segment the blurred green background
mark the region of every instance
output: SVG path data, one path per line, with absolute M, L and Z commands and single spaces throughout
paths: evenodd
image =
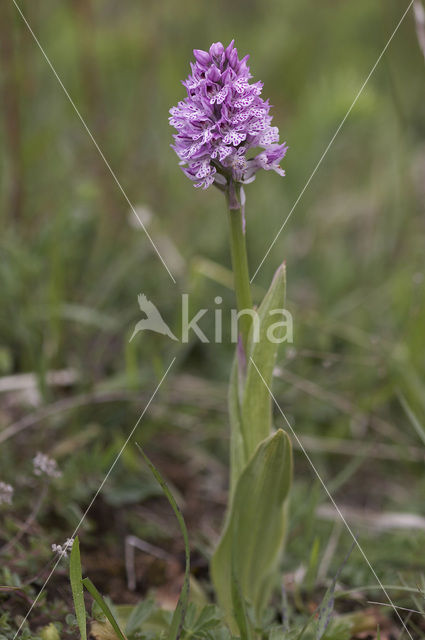
M 173 355 L 178 358 L 158 402 L 157 415 L 149 417 L 140 435 L 164 460 L 164 472 L 173 478 L 167 437 L 180 464 L 199 459 L 191 483 L 200 470 L 227 459 L 225 387 L 233 350 L 232 345 L 175 344 L 165 337 L 144 333 L 127 343 L 139 314 L 136 295 L 142 292 L 152 299 L 175 332 L 179 334 L 181 292 L 191 294 L 191 308 L 214 307 L 214 296 L 222 296 L 225 310 L 233 306 L 233 293 L 226 285 L 230 263 L 226 213 L 222 196 L 217 190 L 196 191 L 180 170 L 171 145 L 168 109 L 185 96 L 180 81 L 187 76 L 193 48 L 207 49 L 212 42 L 235 39 L 240 55 L 251 54 L 251 70 L 273 105 L 274 121 L 290 148 L 284 163 L 286 178 L 264 172 L 247 190 L 247 234 L 251 272 L 257 267 L 408 5 L 400 0 L 323 0 L 143 1 L 115 0 L 19 1 L 21 9 L 131 201 L 142 218 L 176 278 L 177 286 L 170 279 L 12 2 L 0 0 L 1 86 L 0 138 L 1 154 L 0 375 L 35 374 L 36 390 L 16 397 L 13 381 L 2 394 L 1 425 L 8 431 L 0 452 L 2 479 L 15 485 L 16 503 L 23 519 L 30 488 L 28 460 L 40 449 L 57 457 L 64 472 L 57 494 L 43 513 L 45 533 L 54 543 L 71 531 Z M 255 279 L 257 301 L 282 260 L 287 262 L 287 306 L 294 316 L 294 344 L 282 350 L 275 394 L 342 504 L 377 514 L 384 510 L 422 514 L 424 493 L 425 337 L 424 247 L 425 243 L 425 67 L 410 11 Z M 306 562 L 314 538 L 325 549 L 331 525 L 317 524 L 311 513 L 323 498 L 303 457 L 297 455 L 292 547 L 289 539 L 288 569 Z M 385 544 L 368 534 L 361 539 L 384 574 L 396 581 L 399 570 L 425 569 L 417 554 L 425 538 L 422 531 L 386 534 Z M 127 451 L 110 483 L 110 504 L 124 506 L 142 501 L 138 453 Z M 92 536 L 111 536 L 111 546 L 136 523 L 104 530 L 101 517 L 91 528 Z M 48 373 L 62 368 L 72 372 L 72 382 L 52 386 Z M 369 581 L 368 569 L 359 555 L 352 582 Z M 20 570 L 25 570 L 27 544 L 23 544 Z M 212 315 L 201 324 L 211 335 Z M 218 485 L 224 490 L 226 479 L 223 469 Z

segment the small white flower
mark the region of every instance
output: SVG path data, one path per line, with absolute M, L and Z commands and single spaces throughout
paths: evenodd
M 51 547 L 53 552 L 65 557 L 67 557 L 68 553 L 72 546 L 74 541 L 74 538 L 68 538 L 64 544 L 62 545 L 52 544 Z
M 2 482 L 0 482 L 0 505 L 3 504 L 11 504 L 14 490 L 12 486 L 9 484 Z
M 44 474 L 48 476 L 53 478 L 57 478 L 61 477 L 62 473 L 59 469 L 55 460 L 40 452 L 39 451 L 33 460 L 33 469 L 35 475 L 40 476 Z

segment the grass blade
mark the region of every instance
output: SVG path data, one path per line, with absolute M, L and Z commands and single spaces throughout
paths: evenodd
M 82 582 L 93 598 L 99 606 L 114 630 L 116 634 L 120 640 L 127 640 L 126 636 L 121 630 L 118 624 L 109 607 L 104 599 L 98 591 L 95 586 L 89 578 L 84 578 Z
M 403 394 L 399 393 L 398 396 L 401 404 L 404 410 L 422 443 L 425 444 L 425 428 L 420 422 L 418 418 L 410 406 Z
M 190 583 L 190 551 L 188 533 L 183 516 L 177 504 L 164 479 L 160 473 L 142 449 L 139 444 L 136 443 L 146 463 L 157 481 L 160 485 L 172 508 L 175 514 L 179 524 L 184 541 L 185 549 L 185 573 L 183 585 L 179 600 L 172 619 L 168 640 L 178 640 L 181 634 L 188 603 Z
M 86 614 L 83 591 L 82 574 L 79 545 L 79 540 L 77 536 L 73 543 L 70 555 L 70 580 L 75 612 L 80 632 L 81 640 L 87 640 L 86 619 Z
M 333 579 L 331 584 L 327 590 L 319 608 L 316 632 L 316 640 L 321 640 L 325 633 L 330 621 L 334 606 L 335 595 L 335 591 L 338 579 L 352 552 L 355 544 L 354 540 L 349 551 L 337 571 Z

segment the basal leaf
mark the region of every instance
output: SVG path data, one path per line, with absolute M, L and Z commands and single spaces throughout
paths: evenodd
M 252 640 L 252 633 L 251 624 L 247 614 L 246 605 L 235 570 L 232 570 L 231 575 L 231 595 L 232 599 L 233 613 L 240 635 L 240 640 Z
M 286 519 L 285 514 L 285 502 L 291 483 L 292 467 L 291 441 L 282 429 L 260 443 L 253 456 L 243 471 L 237 483 L 233 501 L 222 538 L 213 556 L 211 566 L 212 577 L 219 602 L 234 630 L 235 618 L 232 603 L 232 567 L 243 598 L 252 606 L 258 616 L 269 596 L 271 584 L 284 540 Z

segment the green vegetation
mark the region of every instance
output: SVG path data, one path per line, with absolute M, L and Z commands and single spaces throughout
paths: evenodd
M 393 0 L 383 3 L 286 0 L 119 2 L 113 0 L 17 1 L 128 197 L 177 280 L 172 281 L 13 4 L 3 0 L 0 9 L 1 146 L 0 337 L 0 481 L 14 486 L 12 504 L 0 504 L 0 640 L 15 638 L 51 640 L 80 638 L 83 602 L 93 639 L 115 639 L 93 590 L 75 595 L 81 568 L 68 560 L 52 554 L 51 544 L 63 545 L 78 528 L 83 579 L 87 576 L 128 640 L 168 638 L 186 567 L 184 539 L 170 505 L 135 444 L 139 442 L 163 476 L 185 519 L 191 547 L 191 590 L 180 638 L 230 640 L 231 636 L 212 597 L 208 564 L 219 537 L 227 496 L 229 446 L 226 389 L 233 356 L 229 323 L 223 320 L 223 343 L 178 343 L 162 335 L 142 331 L 129 342 L 140 313 L 136 297 L 141 291 L 153 301 L 177 337 L 181 327 L 181 293 L 190 293 L 190 312 L 209 306 L 201 328 L 212 339 L 216 295 L 222 297 L 223 318 L 234 304 L 227 213 L 221 192 L 195 190 L 181 172 L 169 144 L 168 108 L 180 99 L 192 49 L 235 38 L 240 54 L 251 53 L 253 74 L 264 82 L 282 138 L 289 143 L 284 180 L 264 172 L 246 189 L 247 243 L 251 274 L 255 272 L 408 5 Z M 278 265 L 286 260 L 287 284 L 286 304 L 294 319 L 294 344 L 280 349 L 273 387 L 276 398 L 383 585 L 415 640 L 425 636 L 424 474 L 425 392 L 425 269 L 424 265 L 425 67 L 410 11 L 253 281 L 252 294 L 259 304 Z M 324 615 L 333 610 L 323 640 L 408 637 L 361 552 L 348 532 L 294 438 L 294 475 L 283 564 L 270 608 L 259 626 L 249 608 L 243 612 L 249 633 L 273 640 L 311 640 L 320 637 Z M 39 451 L 57 461 L 61 476 L 35 475 L 32 460 Z M 140 416 L 174 357 L 169 373 L 138 424 Z M 275 406 L 274 425 L 291 433 Z M 116 460 L 136 422 L 134 436 Z

